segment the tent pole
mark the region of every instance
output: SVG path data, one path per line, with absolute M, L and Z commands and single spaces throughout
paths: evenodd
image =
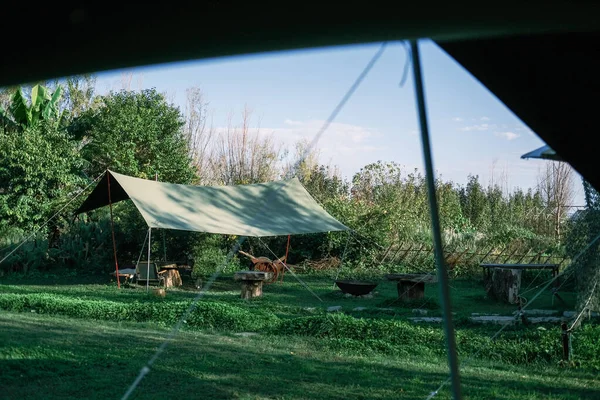
M 166 234 L 164 229 L 162 231 L 163 247 L 163 251 L 164 261 L 166 264 L 167 260 L 166 254 L 167 256 L 166 249 Z
M 430 141 L 429 135 L 424 88 L 418 44 L 416 40 L 411 40 L 410 42 L 418 116 L 421 132 L 421 139 L 426 173 L 433 240 L 442 307 L 445 333 L 447 344 L 447 352 L 452 388 L 452 393 L 454 400 L 461 400 L 460 380 L 454 330 L 452 320 L 450 297 L 447 272 L 445 267 L 439 218 Z
M 110 213 L 111 223 L 111 228 L 113 248 L 114 257 L 115 263 L 115 267 L 117 283 L 118 288 L 120 288 L 120 281 L 117 256 L 116 248 L 116 244 L 114 228 L 113 211 L 112 206 L 111 193 L 110 178 L 110 174 L 107 169 L 106 173 L 107 177 L 108 193 Z
M 287 265 L 289 263 L 288 258 L 290 242 L 291 235 L 288 235 L 287 242 L 285 257 L 285 264 Z M 281 284 L 283 281 L 283 280 L 285 272 L 285 267 L 282 272 L 282 278 L 280 282 Z
M 350 230 L 348 231 L 347 232 L 347 237 L 343 252 L 340 261 L 340 263 L 336 272 L 336 274 L 334 282 L 332 286 L 333 289 L 335 289 L 336 285 L 335 281 L 337 281 L 345 258 L 348 246 L 350 239 L 350 237 L 353 232 L 354 231 Z
M 149 227 L 148 236 L 148 250 L 147 269 L 147 293 L 149 290 L 149 276 L 150 266 L 151 246 L 151 227 Z
M 287 265 L 288 262 L 288 256 L 289 252 L 290 240 L 291 235 L 288 235 L 287 242 L 285 257 L 285 261 Z
M 167 262 L 166 251 L 166 246 L 165 233 L 164 228 L 161 233 L 162 233 L 163 245 L 163 252 L 164 260 L 165 264 Z M 158 179 L 158 173 L 155 173 L 155 180 L 157 183 Z

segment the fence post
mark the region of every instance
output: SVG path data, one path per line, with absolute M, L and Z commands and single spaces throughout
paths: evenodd
M 567 324 L 563 322 L 561 325 L 562 331 L 562 338 L 563 356 L 563 360 L 568 361 L 569 361 L 569 353 L 570 355 L 569 346 L 569 332 L 567 326 Z

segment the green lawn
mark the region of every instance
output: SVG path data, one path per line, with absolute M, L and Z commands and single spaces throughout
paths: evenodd
M 279 337 L 258 335 L 250 337 L 185 331 L 180 333 L 158 360 L 131 398 L 141 399 L 190 398 L 278 399 L 423 399 L 446 378 L 445 360 L 441 358 L 395 357 L 377 354 L 358 357 L 329 350 L 321 345 L 319 339 L 300 337 Z M 0 316 L 0 378 L 2 389 L 1 397 L 8 399 L 97 399 L 120 398 L 168 333 L 167 329 L 159 329 L 148 324 L 97 322 L 31 314 L 2 312 Z M 466 399 L 580 399 L 600 398 L 600 384 L 596 374 L 548 367 L 525 368 L 499 364 L 474 362 L 462 370 L 463 389 Z M 446 388 L 435 398 L 448 400 L 449 394 Z
M 330 280 L 315 276 L 301 277 L 324 302 L 319 301 L 289 275 L 285 283 L 265 286 L 264 297 L 249 302 L 239 299 L 239 288 L 229 275 L 220 278 L 201 301 L 203 308 L 195 326 L 187 325 L 161 355 L 132 397 L 138 399 L 173 398 L 304 399 L 424 399 L 446 379 L 447 372 L 442 330 L 439 324 L 417 325 L 405 321 L 416 306 L 424 305 L 431 315 L 438 315 L 437 289 L 434 284 L 426 288 L 427 300 L 420 304 L 403 304 L 396 301 L 396 288 L 392 282 L 381 282 L 372 298 L 346 298 L 333 288 Z M 168 334 L 178 314 L 165 319 L 155 313 L 186 305 L 198 293 L 193 290 L 169 290 L 164 300 L 146 294 L 145 288 L 133 286 L 119 290 L 114 285 L 97 283 L 72 284 L 29 284 L 25 281 L 4 282 L 0 287 L 0 305 L 18 304 L 22 312 L 0 311 L 0 399 L 120 398 Z M 516 307 L 497 304 L 485 298 L 482 285 L 475 281 L 455 280 L 451 282 L 454 308 L 457 314 L 457 336 L 461 361 L 468 360 L 461 369 L 465 399 L 569 399 L 600 398 L 600 349 L 595 339 L 600 329 L 591 325 L 577 335 L 575 353 L 587 363 L 577 368 L 560 366 L 560 331 L 551 325 L 541 328 L 511 327 L 493 343 L 488 340 L 499 326 L 474 326 L 461 318 L 473 312 L 511 314 Z M 135 303 L 138 310 L 155 309 L 130 323 L 126 309 Z M 531 308 L 552 308 L 552 299 L 549 291 L 538 298 Z M 348 315 L 327 315 L 325 308 L 339 304 Z M 252 326 L 257 335 L 239 336 L 245 326 Z M 234 328 L 224 328 L 229 322 L 219 323 L 221 316 L 232 319 Z M 447 386 L 434 398 L 449 399 Z M 252 320 L 252 314 L 270 321 L 262 325 Z M 572 293 L 562 293 L 567 303 L 574 300 Z M 354 307 L 367 307 L 366 311 L 352 312 Z M 77 307 L 76 313 L 64 308 Z
M 395 283 L 384 280 L 380 280 L 372 298 L 364 298 L 344 297 L 331 280 L 318 276 L 299 275 L 299 278 L 322 300 L 318 299 L 293 277 L 287 274 L 284 283 L 265 285 L 263 298 L 253 301 L 254 306 L 268 309 L 282 315 L 295 315 L 306 313 L 306 308 L 324 309 L 330 306 L 342 306 L 345 312 L 357 307 L 364 307 L 368 309 L 391 308 L 384 312 L 405 315 L 411 314 L 412 309 L 420 307 L 429 309 L 430 315 L 440 315 L 437 284 L 427 284 L 425 290 L 426 300 L 404 305 L 397 300 L 397 291 Z M 140 300 L 146 289 L 136 285 L 118 290 L 115 285 L 97 284 L 32 284 L 15 283 L 0 285 L 0 293 L 54 293 L 79 298 L 121 301 Z M 501 304 L 486 298 L 483 284 L 474 280 L 451 280 L 451 297 L 456 317 L 469 316 L 473 313 L 494 313 L 504 315 L 510 315 L 516 310 L 516 306 Z M 222 301 L 231 304 L 249 304 L 239 298 L 239 284 L 233 281 L 232 276 L 227 275 L 219 278 L 205 296 L 206 300 Z M 528 308 L 545 309 L 572 310 L 575 302 L 574 293 L 562 291 L 561 296 L 567 304 L 552 299 L 551 291 L 546 290 Z M 164 301 L 176 301 L 195 298 L 197 292 L 193 290 L 170 289 Z M 537 290 L 530 291 L 526 297 L 531 298 L 536 294 Z M 529 287 L 533 288 L 543 280 L 539 280 Z M 530 283 L 523 283 L 523 289 L 528 287 Z

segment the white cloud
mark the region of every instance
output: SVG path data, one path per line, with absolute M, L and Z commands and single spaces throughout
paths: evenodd
M 375 153 L 386 148 L 378 139 L 383 135 L 375 129 L 339 122 L 335 122 L 330 124 L 320 138 L 316 146 L 321 162 L 338 166 L 343 173 L 350 175 L 368 163 L 376 161 Z M 312 141 L 315 136 L 322 128 L 326 121 L 320 120 L 314 120 L 298 121 L 286 119 L 282 128 L 261 127 L 258 132 L 262 136 L 271 136 L 279 144 L 290 149 L 293 155 L 294 144 L 301 140 Z M 219 127 L 216 132 L 227 132 L 226 127 Z M 251 128 L 250 133 L 256 133 L 258 128 Z
M 459 129 L 462 131 L 486 131 L 490 129 L 495 128 L 495 125 L 492 125 L 485 123 L 481 124 L 477 124 L 477 125 L 466 126 Z
M 501 137 L 506 139 L 510 141 L 520 137 L 520 135 L 516 133 L 508 131 L 506 132 L 495 132 L 495 136 Z
M 479 119 L 482 121 L 489 121 L 490 119 L 489 117 L 485 116 L 484 116 Z
M 452 120 L 456 122 L 462 122 L 463 120 L 462 118 L 458 117 L 454 117 Z

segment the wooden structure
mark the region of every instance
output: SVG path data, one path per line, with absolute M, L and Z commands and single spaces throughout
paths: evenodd
M 136 272 L 135 268 L 127 268 L 125 269 L 120 269 L 117 274 L 116 270 L 110 273 L 110 275 L 115 276 L 115 277 L 119 282 L 119 287 L 120 285 L 120 280 L 121 278 L 125 278 L 123 282 L 123 284 L 127 284 L 131 282 L 135 276 Z
M 249 299 L 258 297 L 262 296 L 262 290 L 263 282 L 272 279 L 273 275 L 271 272 L 253 271 L 239 271 L 234 274 L 234 280 L 241 281 L 241 299 Z
M 276 281 L 281 277 L 282 282 L 285 273 L 286 261 L 287 256 L 281 257 L 275 260 L 272 260 L 267 257 L 256 257 L 250 254 L 240 250 L 239 253 L 249 258 L 253 263 L 251 270 L 271 273 L 272 277 L 265 281 L 265 283 L 272 283 Z
M 496 300 L 512 304 L 520 304 L 520 298 L 521 275 L 523 270 L 550 270 L 554 279 L 559 275 L 559 264 L 508 264 L 484 263 L 479 265 L 483 269 L 485 289 L 488 295 Z M 555 279 L 554 284 L 553 294 L 561 300 L 557 292 L 559 285 L 558 279 Z
M 168 264 L 159 266 L 160 272 L 164 278 L 164 286 L 165 288 L 182 286 L 182 279 L 177 264 Z
M 398 299 L 405 301 L 410 301 L 424 298 L 425 288 L 425 283 L 437 283 L 437 276 L 434 274 L 387 274 L 386 279 L 393 281 L 397 281 Z

